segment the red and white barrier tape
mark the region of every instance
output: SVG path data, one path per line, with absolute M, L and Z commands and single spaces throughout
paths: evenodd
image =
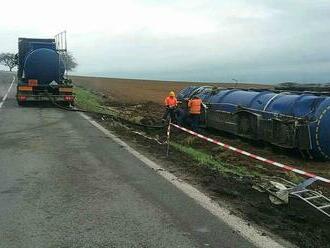
M 208 137 L 202 135 L 190 130 L 175 124 L 171 123 L 171 125 L 186 132 L 205 140 L 223 147 L 225 148 L 244 155 L 255 159 L 281 168 L 285 170 L 294 172 L 307 177 L 314 178 L 327 183 L 330 183 L 329 179 L 318 176 L 312 173 L 306 172 L 287 165 L 270 160 L 256 155 L 248 152 L 223 143 Z

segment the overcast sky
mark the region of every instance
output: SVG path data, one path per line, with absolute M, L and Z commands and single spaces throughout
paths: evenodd
M 72 1 L 66 0 L 48 1 L 42 0 L 12 1 L 1 1 L 0 30 L 0 52 L 17 52 L 17 37 L 37 37 L 48 38 L 63 30 L 68 30 L 68 47 L 77 59 L 79 66 L 73 74 L 118 77 L 181 80 L 227 82 L 234 78 L 240 81 L 274 83 L 285 81 L 312 82 L 330 82 L 330 0 L 201 0 L 114 0 Z

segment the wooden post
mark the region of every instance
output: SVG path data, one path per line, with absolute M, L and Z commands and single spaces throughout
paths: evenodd
M 171 124 L 171 119 L 170 119 L 167 130 L 167 144 L 166 157 L 170 156 L 169 155 L 170 142 L 170 138 Z

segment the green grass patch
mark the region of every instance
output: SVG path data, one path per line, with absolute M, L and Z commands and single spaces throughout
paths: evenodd
M 80 87 L 74 86 L 74 91 L 76 99 L 75 100 L 75 104 L 80 108 L 89 111 L 104 114 L 113 114 L 113 112 L 103 107 L 103 101 L 101 97 L 87 90 Z
M 260 177 L 261 175 L 260 173 L 253 171 L 247 169 L 247 168 L 240 166 L 236 166 L 217 160 L 213 157 L 205 152 L 189 147 L 173 142 L 171 142 L 171 146 L 173 147 L 177 150 L 187 155 L 193 159 L 194 160 L 198 162 L 198 166 L 206 167 L 206 168 L 217 171 L 224 175 L 234 175 L 240 177 L 256 177 L 256 176 Z

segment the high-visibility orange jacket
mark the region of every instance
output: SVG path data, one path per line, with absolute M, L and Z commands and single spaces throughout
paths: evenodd
M 191 114 L 200 114 L 201 112 L 201 110 L 202 100 L 198 98 L 199 99 L 193 99 L 188 101 L 188 106 L 190 115 Z
M 171 97 L 169 96 L 165 98 L 165 105 L 170 107 L 174 107 L 177 106 L 177 101 L 176 97 Z

